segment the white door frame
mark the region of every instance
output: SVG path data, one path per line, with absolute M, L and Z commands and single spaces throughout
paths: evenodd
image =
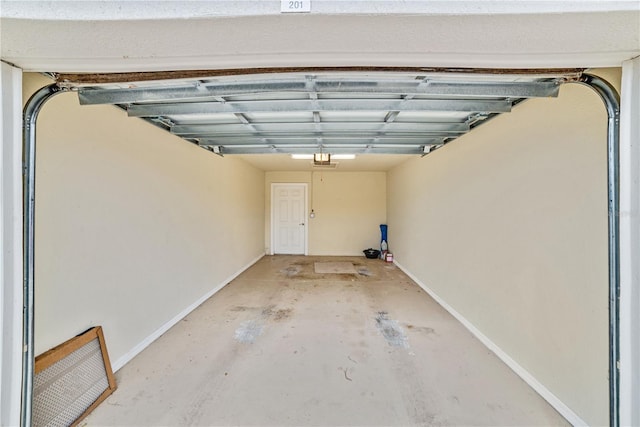
M 304 239 L 305 239 L 304 246 L 304 255 L 308 256 L 308 231 L 309 227 L 308 198 L 308 183 L 284 182 L 280 182 L 276 183 L 271 183 L 271 202 L 270 213 L 271 217 L 270 226 L 270 255 L 275 255 L 274 245 L 275 247 L 275 214 L 274 216 L 275 208 L 274 199 L 275 187 L 279 185 L 298 185 L 304 187 L 304 216 L 305 220 Z
M 620 113 L 620 425 L 640 425 L 640 420 L 640 349 L 640 333 L 638 329 L 640 321 L 640 169 L 640 97 L 640 57 L 623 62 Z
M 22 217 L 23 213 L 22 170 L 22 70 L 0 61 L 0 117 L 0 133 L 2 137 L 0 149 L 0 246 L 1 250 L 0 265 L 0 425 L 16 425 L 20 424 L 23 332 L 22 327 L 23 305 L 23 236 Z

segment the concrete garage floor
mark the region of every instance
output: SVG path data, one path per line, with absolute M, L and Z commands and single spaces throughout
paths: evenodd
M 562 417 L 460 324 L 394 265 L 358 257 L 266 256 L 180 322 L 117 373 L 118 390 L 91 414 L 83 424 L 112 426 L 125 425 L 347 426 L 468 425 L 569 425 Z M 314 262 L 353 262 L 356 273 L 314 273 Z

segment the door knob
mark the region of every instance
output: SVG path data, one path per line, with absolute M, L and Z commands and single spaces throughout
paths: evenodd
M 298 225 L 304 226 L 305 224 L 306 223 L 301 223 Z

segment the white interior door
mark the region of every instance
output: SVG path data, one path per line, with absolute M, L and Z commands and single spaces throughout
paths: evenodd
M 272 228 L 273 254 L 306 254 L 306 188 L 306 184 L 272 184 L 272 212 L 273 224 Z

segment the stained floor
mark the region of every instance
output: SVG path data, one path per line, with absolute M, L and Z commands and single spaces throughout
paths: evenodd
M 327 426 L 566 425 L 570 424 L 440 306 L 394 265 L 361 257 L 266 256 L 213 296 L 116 373 L 119 388 L 82 423 L 86 425 L 126 426 Z M 315 273 L 314 262 L 353 262 L 356 274 Z

